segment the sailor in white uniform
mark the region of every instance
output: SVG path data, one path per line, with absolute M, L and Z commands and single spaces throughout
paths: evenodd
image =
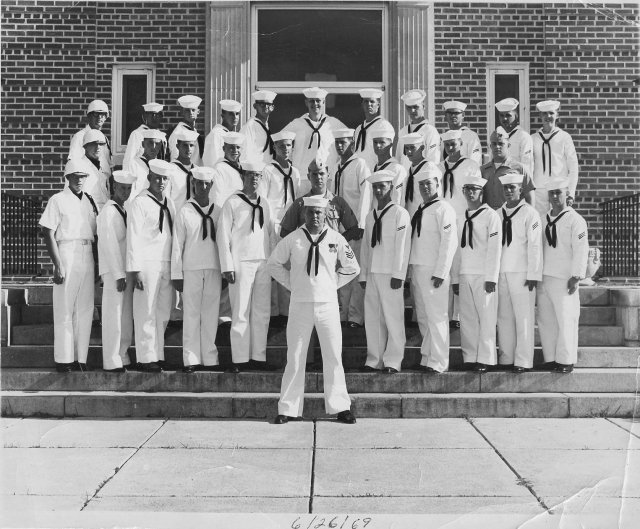
M 198 132 L 186 129 L 182 129 L 175 134 L 177 149 L 179 154 L 177 159 L 172 162 L 177 167 L 178 171 L 174 171 L 173 176 L 169 188 L 169 195 L 172 200 L 178 213 L 182 207 L 191 197 L 193 192 L 192 183 L 193 176 L 192 172 L 196 166 L 191 160 L 193 152 L 197 149 Z
M 238 101 L 226 99 L 218 102 L 221 108 L 221 123 L 217 123 L 207 135 L 204 144 L 203 165 L 209 167 L 214 167 L 217 162 L 224 157 L 223 145 L 224 145 L 223 135 L 229 132 L 235 132 L 239 124 L 242 105 Z
M 131 165 L 135 159 L 143 156 L 143 149 L 142 144 L 144 137 L 144 131 L 151 129 L 160 130 L 162 119 L 162 113 L 164 105 L 153 102 L 142 105 L 143 110 L 142 115 L 142 124 L 131 132 L 129 136 L 125 152 L 122 163 L 123 169 L 128 171 L 131 170 Z M 157 158 L 165 159 L 167 151 L 166 135 Z
M 239 161 L 242 153 L 245 141 L 244 135 L 236 132 L 228 132 L 222 135 L 223 141 L 223 150 L 224 156 L 214 166 L 216 173 L 210 193 L 210 201 L 222 208 L 227 199 L 235 192 L 241 190 L 243 186 L 242 175 L 242 168 Z
M 456 214 L 452 207 L 438 196 L 441 176 L 440 170 L 433 163 L 415 175 L 422 201 L 411 221 L 412 240 L 409 262 L 413 296 L 417 314 L 417 319 L 422 337 L 421 354 L 421 363 L 416 367 L 419 371 L 441 373 L 448 370 L 449 362 L 449 330 L 448 305 L 451 267 L 457 246 L 457 235 Z
M 146 129 L 141 132 L 142 138 L 142 155 L 133 158 L 130 163 L 128 170 L 135 178 L 130 197 L 127 202 L 127 206 L 143 191 L 148 188 L 149 184 L 148 178 L 149 170 L 149 161 L 155 159 L 162 159 L 160 156 L 163 144 L 166 143 L 166 136 L 164 132 L 156 129 Z
M 196 167 L 192 169 L 193 185 L 193 194 L 178 212 L 174 230 L 172 249 L 171 270 L 172 283 L 177 292 L 182 292 L 183 316 L 183 361 L 185 373 L 192 373 L 197 370 L 219 366 L 218 350 L 215 341 L 217 332 L 219 303 L 222 283 L 216 235 L 221 209 L 209 202 L 209 193 L 215 173 L 212 168 Z
M 426 97 L 426 91 L 415 89 L 407 92 L 401 96 L 405 109 L 410 121 L 410 123 L 399 131 L 398 136 L 398 143 L 396 149 L 396 156 L 398 160 L 407 170 L 410 162 L 404 153 L 404 143 L 402 138 L 407 135 L 414 133 L 419 133 L 423 136 L 424 149 L 422 154 L 425 159 L 439 165 L 441 160 L 440 143 L 441 143 L 440 136 L 436 128 L 428 122 L 425 116 L 425 110 L 424 101 Z
M 81 157 L 85 154 L 83 148 L 85 144 L 84 135 L 91 130 L 101 131 L 109 116 L 109 109 L 106 103 L 101 100 L 92 100 L 88 106 L 87 111 L 87 123 L 86 127 L 77 132 L 71 139 L 68 159 Z M 101 168 L 106 174 L 108 180 L 111 175 L 113 166 L 112 153 L 108 138 L 105 136 L 106 147 L 101 150 L 99 160 Z
M 467 199 L 468 208 L 465 212 L 464 220 L 458 219 L 458 231 L 460 243 L 452 266 L 452 281 L 454 293 L 460 296 L 460 322 L 461 344 L 464 364 L 462 369 L 472 369 L 477 372 L 487 372 L 487 365 L 495 365 L 497 360 L 496 345 L 496 331 L 498 300 L 497 287 L 502 242 L 501 225 L 498 215 L 492 208 L 482 202 L 482 189 L 487 181 L 478 175 L 465 177 L 462 183 L 462 189 Z
M 133 294 L 134 282 L 132 277 L 126 273 L 125 259 L 126 255 L 127 214 L 125 203 L 129 197 L 136 177 L 126 171 L 113 171 L 114 190 L 112 199 L 108 201 L 99 214 L 97 220 L 99 271 L 103 282 L 102 297 L 102 348 L 103 370 L 110 372 L 124 372 L 130 363 L 128 352 L 133 340 Z
M 90 194 L 100 210 L 110 198 L 110 194 L 109 179 L 111 175 L 111 167 L 103 167 L 103 158 L 102 153 L 106 148 L 106 138 L 100 130 L 92 129 L 83 134 L 83 152 L 82 156 L 76 158 L 83 172 L 86 172 L 89 176 L 87 177 L 83 187 L 84 192 Z M 68 187 L 69 183 L 67 180 L 64 187 Z
M 392 156 L 393 142 L 395 138 L 395 131 L 391 125 L 377 128 L 372 139 L 374 151 L 377 157 L 377 162 L 372 171 L 375 172 L 385 170 L 394 173 L 393 187 L 392 192 L 392 201 L 398 204 L 404 204 L 405 194 L 405 187 L 407 176 L 407 171 L 400 162 Z
M 498 321 L 497 325 L 499 346 L 498 359 L 500 365 L 511 366 L 515 373 L 521 373 L 533 367 L 534 345 L 535 291 L 537 284 L 542 278 L 542 228 L 540 218 L 535 208 L 527 203 L 522 196 L 524 175 L 513 170 L 499 178 L 503 185 L 506 202 L 498 211 L 502 222 L 502 248 L 498 288 Z
M 308 167 L 312 161 L 318 157 L 327 161 L 328 166 L 333 166 L 337 156 L 333 147 L 334 140 L 332 130 L 346 127 L 340 120 L 325 114 L 327 90 L 316 87 L 304 89 L 305 103 L 308 113 L 290 122 L 284 129 L 294 132 L 297 136 L 293 147 L 292 164 L 297 168 L 301 176 L 301 183 L 300 194 L 305 195 L 312 187 L 306 176 Z
M 554 178 L 545 183 L 551 208 L 544 217 L 543 258 L 542 284 L 537 287 L 538 324 L 544 359 L 549 364 L 558 372 L 567 373 L 572 371 L 577 358 L 580 305 L 578 286 L 580 279 L 585 278 L 588 255 L 588 235 L 586 222 L 574 209 L 566 205 L 571 183 L 567 178 Z
M 275 107 L 274 102 L 277 95 L 274 91 L 263 90 L 252 93 L 253 105 L 256 113 L 255 117 L 251 117 L 241 128 L 239 132 L 245 136 L 245 146 L 242 159 L 257 160 L 261 160 L 266 164 L 270 164 L 276 154 L 268 120 Z
M 176 213 L 173 201 L 163 194 L 174 172 L 178 170 L 174 165 L 159 159 L 149 160 L 149 187 L 132 200 L 128 217 L 126 270 L 133 275 L 135 286 L 133 298 L 133 305 L 136 357 L 141 371 L 152 372 L 161 371 L 164 364 L 164 334 L 169 320 L 173 293 L 170 281 L 170 273 L 173 225 Z
M 514 98 L 506 98 L 496 103 L 495 107 L 498 112 L 500 124 L 507 133 L 509 144 L 508 156 L 523 165 L 528 174 L 533 174 L 533 155 L 532 140 L 530 134 L 522 128 L 519 122 L 518 100 Z
M 463 125 L 464 113 L 467 107 L 465 103 L 458 101 L 446 101 L 443 106 L 445 113 L 445 119 L 450 130 L 459 130 L 461 133 L 462 144 L 461 153 L 463 157 L 471 159 L 478 165 L 482 165 L 482 149 L 478 134 L 474 131 Z M 449 154 L 443 145 L 443 160 L 446 160 Z
M 303 412 L 305 376 L 305 360 L 312 331 L 315 326 L 318 334 L 323 361 L 323 373 L 326 413 L 331 414 L 337 413 L 338 421 L 349 424 L 355 423 L 356 419 L 350 411 L 350 399 L 347 391 L 344 370 L 342 364 L 342 336 L 339 321 L 339 311 L 336 290 L 356 278 L 360 270 L 353 251 L 345 239 L 338 233 L 324 224 L 328 201 L 322 197 L 304 197 L 305 215 L 305 224 L 279 242 L 269 259 L 269 270 L 273 278 L 291 291 L 290 315 L 287 326 L 287 362 L 284 373 L 276 423 L 282 424 L 292 420 L 300 420 Z
M 88 175 L 75 158 L 66 163 L 64 175 L 70 185 L 50 198 L 39 222 L 48 252 L 53 264 L 54 359 L 57 371 L 64 373 L 77 369 L 85 370 L 88 352 L 94 307 L 94 258 L 92 248 L 95 239 L 98 210 L 92 198 L 81 190 Z
M 560 103 L 554 100 L 539 102 L 536 106 L 543 125 L 539 130 L 532 134 L 533 154 L 533 182 L 536 188 L 536 208 L 542 219 L 546 215 L 550 206 L 546 186 L 548 180 L 554 178 L 563 178 L 568 180 L 569 194 L 567 198 L 567 206 L 572 206 L 576 195 L 579 173 L 579 166 L 576 150 L 571 136 L 556 125 Z
M 177 147 L 177 134 L 184 130 L 194 131 L 197 132 L 196 125 L 197 118 L 200 112 L 199 105 L 203 102 L 201 98 L 194 95 L 187 95 L 179 97 L 177 102 L 180 107 L 180 111 L 182 119 L 168 134 L 168 145 L 170 162 L 176 160 L 179 155 Z M 197 145 L 191 156 L 192 163 L 199 166 L 203 166 L 202 155 L 204 151 L 204 137 L 198 133 Z
M 423 154 L 425 149 L 423 136 L 419 133 L 411 133 L 401 138 L 405 156 L 410 164 L 406 167 L 407 173 L 407 178 L 404 187 L 404 205 L 411 218 L 416 211 L 421 203 L 421 199 L 417 183 L 415 179 L 415 175 L 424 168 L 431 164 L 424 158 Z
M 377 200 L 376 208 L 368 214 L 360 261 L 360 284 L 365 290 L 365 328 L 367 340 L 367 358 L 363 371 L 377 371 L 383 369 L 387 373 L 392 374 L 400 372 L 406 339 L 404 324 L 404 306 L 403 283 L 406 277 L 409 259 L 411 236 L 410 216 L 405 209 L 391 201 L 392 185 L 394 174 L 386 171 L 380 171 L 372 174 L 369 181 L 373 187 L 373 192 Z
M 361 105 L 364 116 L 364 121 L 356 127 L 353 138 L 355 142 L 353 148 L 354 153 L 365 161 L 368 169 L 372 171 L 377 161 L 377 157 L 374 151 L 373 144 L 373 139 L 378 129 L 392 127 L 390 123 L 380 115 L 381 100 L 383 93 L 380 89 L 360 89 L 359 93 L 362 99 Z
M 340 161 L 329 184 L 335 195 L 342 197 L 357 217 L 359 230 L 356 238 L 352 240 L 351 247 L 357 256 L 360 252 L 362 235 L 364 231 L 366 217 L 371 208 L 372 202 L 371 184 L 367 181 L 371 173 L 364 158 L 354 152 L 354 129 L 345 128 L 333 130 L 335 146 Z M 350 282 L 338 291 L 341 313 L 341 321 L 351 328 L 362 327 L 364 322 L 364 292 L 357 282 Z
M 217 231 L 218 247 L 223 278 L 228 282 L 231 307 L 231 327 L 230 336 L 233 365 L 229 371 L 236 372 L 246 369 L 268 370 L 266 359 L 267 334 L 270 318 L 271 279 L 266 262 L 270 254 L 273 235 L 273 222 L 268 201 L 258 194 L 264 164 L 260 161 L 245 161 L 242 174 L 243 186 L 241 191 L 232 194 L 224 204 Z

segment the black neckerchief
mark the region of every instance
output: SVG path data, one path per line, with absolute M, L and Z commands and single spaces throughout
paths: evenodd
M 389 203 L 382 211 L 378 217 L 377 213 L 377 209 L 373 209 L 373 213 L 374 223 L 372 231 L 371 243 L 371 247 L 374 248 L 377 244 L 382 242 L 382 219 L 385 214 L 390 210 L 393 203 Z
M 169 222 L 170 232 L 174 231 L 173 230 L 173 220 L 169 209 L 167 205 L 167 198 L 165 197 L 163 202 L 158 201 L 155 197 L 150 194 L 146 195 L 153 200 L 160 208 L 159 215 L 159 232 L 162 233 L 163 231 L 164 215 L 166 210 L 168 224 Z
M 346 168 L 354 159 L 355 158 L 351 158 L 348 160 L 343 164 L 339 165 L 335 175 L 335 189 L 334 193 L 335 195 L 339 195 L 340 186 L 341 178 L 343 172 Z
M 242 170 L 241 164 L 237 162 L 232 162 L 228 160 L 226 158 L 222 161 L 234 169 L 239 172 L 243 171 Z
M 570 210 L 564 210 L 552 221 L 549 214 L 546 215 L 547 223 L 545 230 L 545 235 L 548 243 L 551 247 L 555 248 L 557 245 L 557 238 L 556 223 Z
M 293 170 L 293 165 L 290 165 L 288 173 L 285 173 L 284 168 L 277 162 L 275 161 L 271 164 L 284 176 L 284 205 L 286 206 L 288 199 L 288 188 L 290 189 L 291 195 L 291 200 L 294 201 L 296 200 L 295 193 L 292 177 L 291 177 Z
M 413 201 L 414 197 L 414 175 L 418 173 L 427 162 L 427 160 L 423 160 L 415 166 L 415 169 L 413 165 L 409 168 L 409 173 L 407 181 L 407 185 L 405 199 L 405 205 Z
M 417 124 L 415 129 L 412 130 L 412 124 L 409 124 L 408 127 L 408 133 L 412 133 L 417 132 L 426 124 L 426 120 L 421 121 L 423 122 Z
M 254 229 L 255 215 L 257 209 L 259 213 L 259 225 L 261 229 L 264 224 L 264 214 L 262 206 L 260 204 L 260 197 L 259 195 L 255 204 L 243 193 L 237 193 L 237 196 L 246 203 L 252 208 L 251 226 L 251 230 L 253 233 Z
M 412 238 L 416 231 L 419 238 L 421 234 L 421 225 L 422 221 L 423 211 L 438 201 L 440 199 L 437 197 L 430 201 L 419 206 L 414 215 L 411 221 L 412 233 Z
M 461 247 L 465 248 L 467 244 L 467 240 L 470 248 L 473 249 L 473 219 L 486 209 L 483 205 L 476 211 L 471 215 L 469 215 L 469 211 L 465 209 L 465 220 L 463 228 L 461 243 Z M 467 225 L 470 230 L 467 231 Z M 468 232 L 468 240 L 467 238 L 467 234 Z
M 317 135 L 317 146 L 319 149 L 321 142 L 321 138 L 319 130 L 324 124 L 328 116 L 324 116 L 320 121 L 318 126 L 316 128 L 312 123 L 311 119 L 306 117 L 304 119 L 305 121 L 313 131 L 311 135 L 309 143 L 307 148 L 310 149 L 313 142 L 314 135 L 318 134 Z
M 266 135 L 266 139 L 265 144 L 262 151 L 264 154 L 268 149 L 270 154 L 273 158 L 276 155 L 274 143 L 272 139 L 270 131 L 267 125 L 263 123 L 258 119 L 254 119 L 262 128 Z
M 385 169 L 394 161 L 390 158 L 390 159 L 382 163 L 381 165 L 377 164 L 374 167 L 374 172 Z
M 508 215 L 506 211 L 506 206 L 503 206 L 502 211 L 503 216 L 502 227 L 502 245 L 510 246 L 512 239 L 512 219 L 525 204 L 522 204 L 516 208 L 511 215 Z
M 114 201 L 113 204 L 116 209 L 122 218 L 124 223 L 125 227 L 127 226 L 127 211 Z
M 320 234 L 315 242 L 314 242 L 312 237 L 303 226 L 302 230 L 311 245 L 308 252 L 307 263 L 307 272 L 310 277 L 311 275 L 311 268 L 314 252 L 315 249 L 315 267 L 314 271 L 316 276 L 318 276 L 320 255 L 319 250 L 319 244 L 325 237 L 328 232 L 328 229 L 326 229 Z
M 179 167 L 187 176 L 186 191 L 186 198 L 188 201 L 191 197 L 191 187 L 192 171 L 193 167 L 189 168 L 189 169 L 183 165 L 181 161 L 175 160 L 173 163 Z
M 543 142 L 542 149 L 543 175 L 546 170 L 546 165 L 545 146 L 547 147 L 549 155 L 549 169 L 548 174 L 551 175 L 551 147 L 550 142 L 556 134 L 560 133 L 560 129 L 556 129 L 549 137 L 550 138 L 545 138 L 542 131 L 538 133 Z
M 215 206 L 215 204 L 211 204 L 206 214 L 199 205 L 192 201 L 190 202 L 196 211 L 202 218 L 202 232 L 203 230 L 202 240 L 206 240 L 208 233 L 208 226 L 210 222 L 211 228 L 210 237 L 212 241 L 216 241 L 216 235 L 214 222 L 211 216 Z
M 448 162 L 444 161 L 445 171 L 443 177 L 443 197 L 445 196 L 448 188 L 449 188 L 450 196 L 451 198 L 453 195 L 454 174 L 453 172 L 466 158 L 462 157 L 450 167 L 449 166 Z M 447 180 L 447 176 L 450 178 Z
M 357 136 L 355 146 L 354 152 L 364 151 L 366 146 L 366 132 L 371 126 L 383 118 L 379 117 L 381 116 L 377 116 L 368 123 L 363 122 Z

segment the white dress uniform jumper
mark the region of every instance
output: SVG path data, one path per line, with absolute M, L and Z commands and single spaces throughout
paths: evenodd
M 422 202 L 411 221 L 412 238 L 409 262 L 411 269 L 411 281 L 414 286 L 413 294 L 419 328 L 422 336 L 421 355 L 421 365 L 429 367 L 439 372 L 445 372 L 449 366 L 449 347 L 450 343 L 449 330 L 448 305 L 451 266 L 457 247 L 457 228 L 455 210 L 446 202 L 438 198 L 426 203 Z M 432 277 L 443 278 L 442 284 L 436 289 L 433 284 Z
M 170 274 L 173 221 L 177 216 L 172 199 L 165 197 L 160 202 L 148 191 L 144 191 L 132 201 L 128 218 L 126 267 L 128 272 L 141 272 L 144 290 L 134 289 L 133 304 L 134 326 L 137 362 L 150 363 L 164 360 L 164 335 L 170 316 L 173 289 L 170 283 Z
M 465 157 L 461 157 L 456 162 L 452 162 L 448 159 L 443 161 L 439 167 L 443 175 L 441 184 L 442 194 L 442 198 L 450 204 L 455 210 L 459 226 L 464 221 L 464 217 L 467 206 L 466 200 L 462 191 L 461 182 L 467 177 L 475 174 L 480 171 L 480 167 L 475 161 Z
M 217 333 L 220 296 L 222 282 L 216 236 L 221 210 L 213 204 L 202 207 L 191 197 L 177 214 L 172 247 L 171 280 L 183 280 L 182 302 L 183 306 L 183 362 L 185 366 L 197 365 L 212 366 L 219 364 L 218 351 L 215 341 Z
M 230 131 L 221 124 L 216 124 L 206 137 L 204 144 L 203 165 L 207 167 L 214 167 L 218 161 L 224 158 L 224 154 L 223 147 L 224 143 L 223 136 Z
M 374 209 L 367 215 L 365 232 L 362 244 L 360 264 L 360 281 L 366 281 L 365 298 L 365 328 L 367 340 L 367 353 L 366 366 L 376 369 L 389 368 L 400 370 L 403 357 L 406 338 L 404 323 L 404 293 L 403 288 L 394 289 L 390 288 L 390 280 L 394 278 L 404 281 L 406 277 L 409 259 L 411 236 L 410 216 L 405 209 L 392 202 L 381 210 Z
M 127 275 L 125 263 L 126 255 L 127 211 L 113 200 L 109 200 L 98 216 L 97 222 L 99 272 L 103 280 L 102 299 L 102 348 L 103 368 L 110 370 L 120 368 L 131 363 L 127 352 L 133 341 L 133 296 L 134 282 L 131 274 Z M 126 289 L 120 293 L 117 289 L 117 281 L 121 279 L 126 279 Z
M 533 145 L 531 135 L 528 133 L 518 125 L 508 133 L 510 146 L 509 144 L 508 156 L 521 163 L 529 174 L 533 174 Z
M 385 119 L 379 115 L 368 122 L 365 121 L 356 127 L 354 134 L 354 154 L 365 161 L 367 167 L 371 172 L 377 161 L 377 156 L 374 151 L 373 146 L 373 140 L 376 136 L 376 131 L 392 128 L 392 125 Z
M 410 162 L 404 153 L 404 143 L 403 136 L 414 133 L 420 133 L 424 138 L 424 143 L 423 158 L 438 165 L 441 160 L 440 146 L 441 142 L 440 135 L 435 127 L 425 119 L 419 123 L 407 125 L 401 129 L 398 135 L 398 140 L 396 148 L 396 158 L 406 168 L 410 167 Z
M 287 362 L 282 380 L 282 386 L 278 409 L 279 414 L 294 417 L 301 416 L 303 412 L 305 373 L 305 360 L 312 331 L 315 326 L 318 335 L 323 361 L 323 370 L 325 410 L 329 415 L 350 409 L 350 399 L 348 395 L 342 361 L 342 332 L 340 327 L 338 302 L 336 290 L 356 278 L 360 270 L 353 251 L 343 236 L 326 226 L 320 234 L 312 235 L 302 226 L 279 242 L 269 259 L 269 270 L 273 278 L 291 291 L 291 302 L 287 330 Z M 290 270 L 285 265 L 290 261 Z
M 245 136 L 244 150 L 242 154 L 242 159 L 259 160 L 266 164 L 270 164 L 273 160 L 275 156 L 275 149 L 268 123 L 264 123 L 255 117 L 252 117 L 242 126 L 239 132 Z
M 405 167 L 394 158 L 391 158 L 380 164 L 376 164 L 373 169 L 373 172 L 381 171 L 383 170 L 391 172 L 395 175 L 393 181 L 392 180 L 393 187 L 391 195 L 391 200 L 397 204 L 405 204 L 406 183 L 408 175 Z M 375 204 L 376 200 L 372 197 L 372 208 Z
M 122 163 L 123 170 L 131 172 L 132 168 L 131 167 L 135 159 L 141 157 L 144 151 L 142 144 L 144 138 L 143 133 L 151 128 L 142 123 L 140 126 L 132 131 L 129 137 Z M 166 139 L 164 139 L 159 153 L 157 158 L 164 159 L 167 151 L 167 144 Z
M 56 363 L 71 363 L 75 361 L 86 363 L 88 351 L 94 307 L 94 262 L 92 247 L 95 237 L 98 212 L 96 205 L 92 198 L 84 192 L 76 196 L 68 187 L 50 198 L 39 222 L 41 226 L 53 230 L 65 276 L 63 284 L 53 284 L 54 333 L 54 358 Z
M 241 168 L 239 164 L 231 162 L 223 158 L 216 163 L 214 167 L 217 173 L 214 177 L 213 184 L 209 194 L 209 203 L 215 203 L 217 207 L 222 208 L 229 197 L 236 192 L 241 190 L 243 187 L 242 177 L 240 172 Z
M 579 289 L 572 294 L 568 293 L 567 282 L 572 277 L 585 278 L 588 255 L 588 236 L 586 222 L 572 207 L 565 207 L 559 215 L 554 217 L 548 212 L 544 217 L 543 260 L 542 284 L 538 288 L 538 323 L 541 343 L 545 362 L 556 362 L 560 364 L 573 364 L 577 363 L 578 331 L 580 310 Z
M 68 158 L 80 158 L 85 155 L 84 146 L 84 135 L 92 128 L 88 125 L 76 133 L 71 140 Z M 101 150 L 100 159 L 101 168 L 107 176 L 107 180 L 111 176 L 112 172 L 112 153 L 110 143 L 107 136 L 105 135 L 106 146 Z
M 229 296 L 231 304 L 232 321 L 230 335 L 233 362 L 237 364 L 253 360 L 262 362 L 266 361 L 266 351 L 267 337 L 270 315 L 271 278 L 266 263 L 270 253 L 273 233 L 273 226 L 268 202 L 260 196 L 254 201 L 241 192 L 231 195 L 224 205 L 220 219 L 217 234 L 221 272 L 235 272 L 235 282 L 229 285 Z
M 538 281 L 542 280 L 542 225 L 537 211 L 523 200 L 514 208 L 501 207 L 498 211 L 502 224 L 502 248 L 500 270 L 498 285 L 498 321 L 497 325 L 499 346 L 498 359 L 500 364 L 511 365 L 528 369 L 533 367 L 534 344 L 535 290 L 531 291 L 525 284 L 526 280 Z
M 180 132 L 185 129 L 191 131 L 196 131 L 195 128 L 183 122 L 179 122 L 171 132 L 168 137 L 167 144 L 171 162 L 175 161 L 179 156 L 177 145 L 177 137 Z M 196 142 L 196 147 L 191 156 L 191 162 L 196 165 L 201 166 L 203 165 L 202 157 L 202 153 L 204 149 L 204 138 L 200 135 L 199 135 Z
M 465 126 L 464 126 L 459 129 L 461 131 L 463 144 L 461 148 L 461 156 L 470 159 L 480 166 L 482 163 L 482 149 L 478 134 L 474 131 Z M 447 159 L 448 155 L 444 149 L 444 141 L 442 144 L 442 159 L 443 161 Z
M 452 284 L 459 284 L 459 299 L 461 345 L 464 363 L 480 363 L 495 366 L 497 357 L 496 350 L 496 331 L 498 300 L 497 290 L 491 293 L 485 292 L 485 282 L 494 282 L 497 286 L 499 271 L 502 241 L 501 222 L 497 213 L 485 203 L 474 211 L 466 211 L 464 220 L 458 222 L 458 229 L 460 244 L 455 256 L 452 271 Z
M 171 177 L 168 195 L 173 201 L 176 210 L 178 213 L 183 206 L 191 197 L 193 189 L 192 184 L 193 176 L 191 171 L 196 166 L 192 163 L 186 166 L 181 162 L 175 159 L 172 163 L 180 170 L 173 173 Z

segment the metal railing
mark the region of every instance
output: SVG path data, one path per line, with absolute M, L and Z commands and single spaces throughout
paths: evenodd
M 603 268 L 602 273 L 607 277 L 640 277 L 640 193 L 618 198 L 605 202 L 601 205 L 603 218 L 603 248 L 602 252 Z
M 21 275 L 33 276 L 38 274 L 38 223 L 41 212 L 41 205 L 39 201 L 32 198 L 1 192 L 2 246 L 2 276 Z

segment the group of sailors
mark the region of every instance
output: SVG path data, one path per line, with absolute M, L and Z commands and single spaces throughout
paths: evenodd
M 496 103 L 501 125 L 490 136 L 490 160 L 483 164 L 479 135 L 464 125 L 465 103 L 448 100 L 443 106 L 449 129 L 440 134 L 425 118 L 425 91 L 413 89 L 402 96 L 410 123 L 398 132 L 380 114 L 381 90 L 360 90 L 364 120 L 354 131 L 325 113 L 327 91 L 316 87 L 303 90 L 308 112 L 273 134 L 268 123 L 278 94 L 262 90 L 252 94 L 255 114 L 238 130 L 242 104 L 232 100 L 220 100 L 221 121 L 204 137 L 195 129 L 201 98 L 189 94 L 178 99 L 183 119 L 168 135 L 159 130 L 163 106 L 154 102 L 143 105 L 142 125 L 131 133 L 121 169 L 112 171 L 110 146 L 101 129 L 110 112 L 103 100 L 89 103 L 86 128 L 74 135 L 64 172 L 66 188 L 50 198 L 40 222 L 54 267 L 54 356 L 58 372 L 85 369 L 94 309 L 94 248 L 102 281 L 102 333 L 103 369 L 120 373 L 133 366 L 127 352 L 135 335 L 137 370 L 162 372 L 164 361 L 164 334 L 173 309 L 183 307 L 183 371 L 220 370 L 216 338 L 219 317 L 230 316 L 231 372 L 272 369 L 265 356 L 270 317 L 287 316 L 287 356 L 277 421 L 281 424 L 302 416 L 305 360 L 312 329 L 317 331 L 323 359 L 326 410 L 348 424 L 353 422 L 342 363 L 342 326 L 366 328 L 367 356 L 362 371 L 399 373 L 405 350 L 405 283 L 410 284 L 410 296 L 422 337 L 420 372 L 441 373 L 449 369 L 450 322 L 459 321 L 464 368 L 481 372 L 498 363 L 520 373 L 533 368 L 535 303 L 544 359 L 550 369 L 568 373 L 576 362 L 579 312 L 578 281 L 585 276 L 588 251 L 587 225 L 572 207 L 578 178 L 577 156 L 570 135 L 557 126 L 559 101 L 537 103 L 542 128 L 531 136 L 519 126 L 518 101 L 510 98 Z

